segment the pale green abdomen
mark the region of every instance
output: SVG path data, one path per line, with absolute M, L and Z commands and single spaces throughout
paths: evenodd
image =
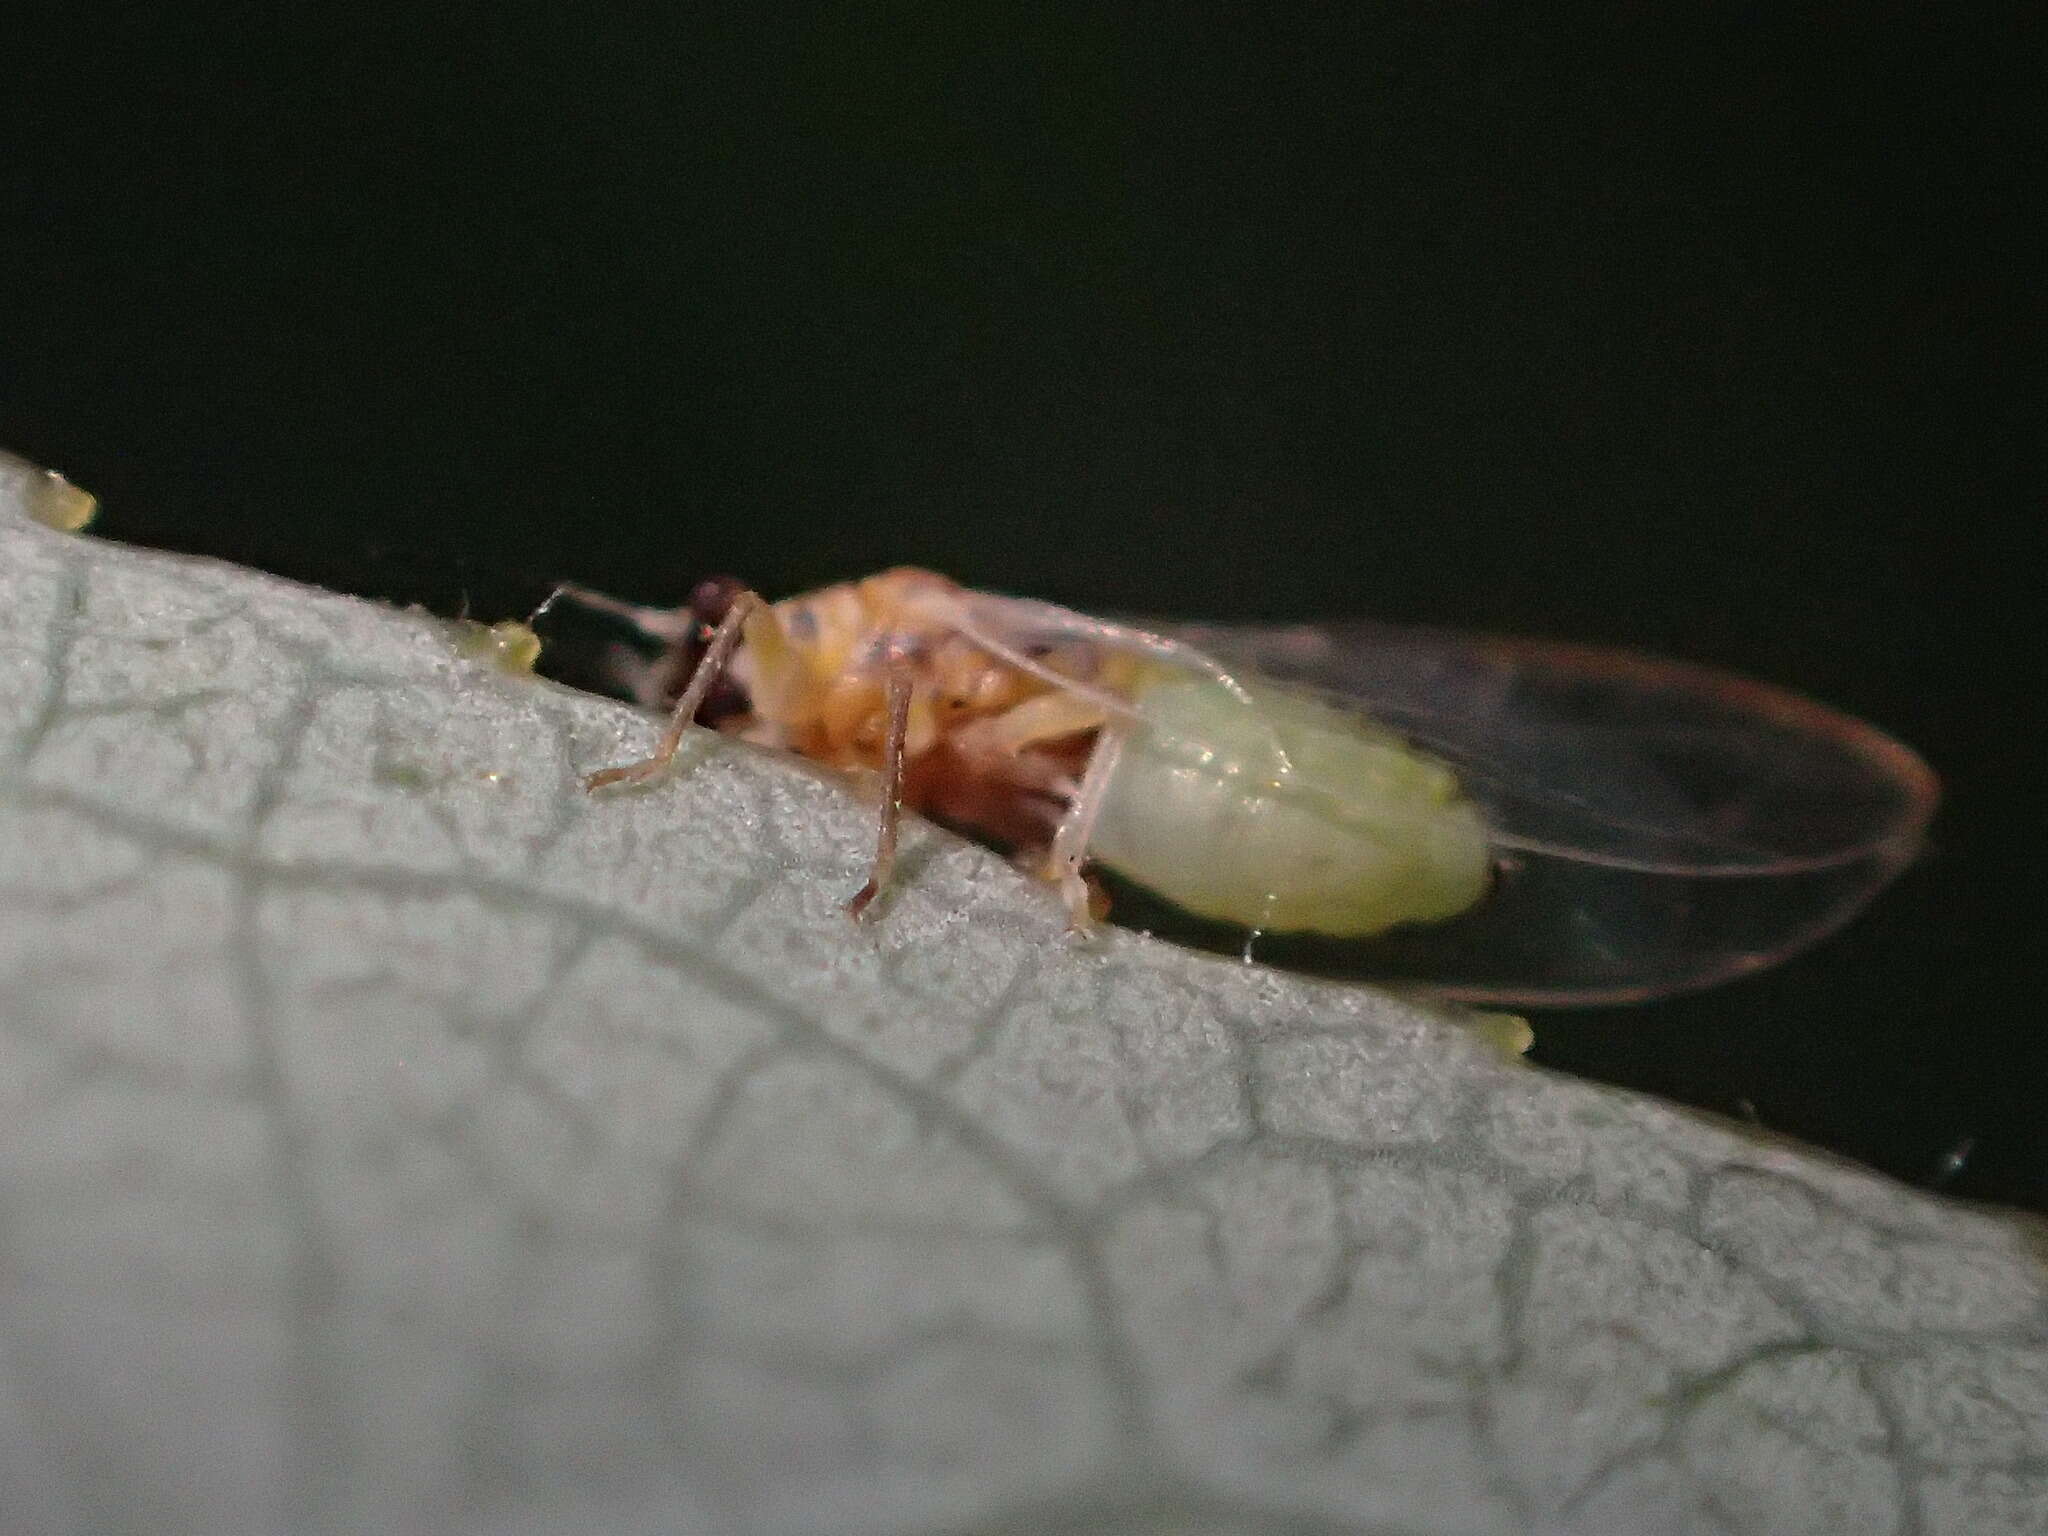
M 1491 863 L 1485 825 L 1448 768 L 1359 717 L 1304 695 L 1258 689 L 1250 707 L 1214 681 L 1173 677 L 1151 684 L 1138 698 L 1146 720 L 1130 737 L 1109 788 L 1091 846 L 1101 862 L 1198 915 L 1261 929 L 1363 937 L 1400 923 L 1444 920 L 1470 906 L 1486 891 Z

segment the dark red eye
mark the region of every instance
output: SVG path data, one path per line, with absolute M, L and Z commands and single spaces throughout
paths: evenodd
M 664 691 L 671 700 L 680 694 L 701 659 L 713 632 L 728 615 L 736 598 L 748 588 L 737 577 L 722 575 L 701 580 L 691 591 L 687 608 L 695 624 L 695 633 L 689 640 L 674 647 L 665 663 Z M 748 705 L 744 690 L 727 675 L 714 683 L 695 716 L 699 724 L 715 727 L 719 721 L 746 712 Z
M 699 582 L 690 595 L 689 606 L 693 618 L 708 632 L 724 620 L 737 596 L 746 589 L 745 583 L 733 576 L 714 576 Z

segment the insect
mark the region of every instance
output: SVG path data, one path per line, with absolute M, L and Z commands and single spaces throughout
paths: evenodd
M 1930 769 L 1909 749 L 1870 726 L 1780 689 L 1676 662 L 1590 648 L 1382 625 L 1267 627 L 1133 625 L 964 587 L 931 571 L 901 568 L 772 603 L 730 578 L 703 582 L 678 610 L 642 607 L 569 585 L 555 594 L 628 621 L 665 650 L 629 679 L 641 702 L 671 709 L 670 725 L 649 757 L 589 774 L 588 790 L 653 780 L 668 768 L 692 722 L 881 778 L 872 872 L 847 909 L 863 917 L 890 880 L 906 806 L 1007 848 L 1058 888 L 1074 930 L 1087 930 L 1103 905 L 1092 864 L 1200 921 L 1316 946 L 1364 946 L 1381 973 L 1450 999 L 1538 1006 L 1633 1001 L 1713 984 L 1772 964 L 1847 922 L 1916 854 L 1939 792 Z

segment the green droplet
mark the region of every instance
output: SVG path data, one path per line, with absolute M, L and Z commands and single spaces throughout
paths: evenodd
M 28 481 L 24 500 L 30 515 L 41 523 L 64 532 L 79 532 L 91 523 L 99 509 L 97 498 L 91 493 L 77 486 L 55 471 L 44 470 Z
M 1527 1054 L 1534 1042 L 1533 1030 L 1528 1020 L 1521 1016 L 1502 1012 L 1474 1011 L 1471 1015 L 1471 1027 L 1504 1055 L 1517 1057 Z
M 503 671 L 515 675 L 532 674 L 541 652 L 541 639 L 527 624 L 518 620 L 504 620 L 487 626 L 464 620 L 464 633 L 457 646 L 464 656 L 490 660 Z

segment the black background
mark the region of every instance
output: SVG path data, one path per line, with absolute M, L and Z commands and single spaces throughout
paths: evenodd
M 1950 796 L 1929 857 L 1851 931 L 1780 971 L 1686 1001 L 1538 1020 L 1541 1060 L 1761 1121 L 1918 1180 L 1974 1137 L 1954 1191 L 2048 1208 L 2041 1056 L 2040 563 L 2042 396 L 2024 372 L 2042 345 L 2030 185 L 2044 159 L 2039 8 L 1868 6 L 1848 17 L 1767 6 L 1616 20 L 1575 7 L 1362 6 L 1328 21 L 1173 6 L 1082 16 L 1026 5 L 583 8 L 548 3 L 398 19 L 176 6 L 14 19 L 0 96 L 0 442 L 99 492 L 108 536 L 222 556 L 351 591 L 496 616 L 524 611 L 557 576 L 661 601 L 709 571 L 739 571 L 774 596 L 903 561 L 1089 609 L 1223 619 L 1378 616 L 1624 643 L 1765 675 L 1877 720 L 1926 752 Z

